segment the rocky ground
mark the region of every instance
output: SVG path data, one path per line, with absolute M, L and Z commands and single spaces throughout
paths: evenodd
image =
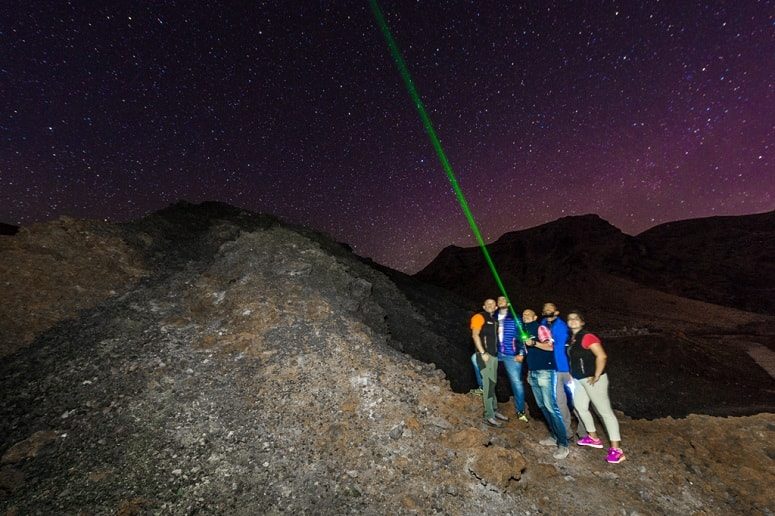
M 0 236 L 0 298 L 4 299 L 0 314 L 0 357 L 13 352 L 30 343 L 37 335 L 53 326 L 56 322 L 76 315 L 79 310 L 91 308 L 101 301 L 126 288 L 147 274 L 141 254 L 123 239 L 123 233 L 117 226 L 91 221 L 80 221 L 64 217 L 56 221 L 24 228 L 14 236 Z
M 132 266 L 143 272 L 115 285 L 91 305 L 42 328 L 28 344 L 0 362 L 0 514 L 102 514 L 411 513 L 506 513 L 686 514 L 775 513 L 774 414 L 727 418 L 693 415 L 683 419 L 634 420 L 620 415 L 627 461 L 618 465 L 605 464 L 603 451 L 575 448 L 566 461 L 553 460 L 550 449 L 537 444 L 547 431 L 537 416 L 527 424 L 511 420 L 504 429 L 482 426 L 480 397 L 454 393 L 444 371 L 407 353 L 460 362 L 469 350 L 454 351 L 446 337 L 433 331 L 422 310 L 385 275 L 325 238 L 278 224 L 273 219 L 208 205 L 198 210 L 184 206 L 119 229 L 122 243 L 141 260 Z M 208 225 L 194 224 L 203 211 L 217 214 Z M 423 349 L 409 338 L 419 336 L 432 342 Z M 503 403 L 502 411 L 513 416 L 513 407 Z

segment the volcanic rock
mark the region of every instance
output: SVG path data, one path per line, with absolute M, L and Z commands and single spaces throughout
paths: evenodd
M 688 305 L 682 313 L 697 323 L 729 328 L 731 323 L 723 320 L 715 322 L 696 316 L 707 302 L 743 311 L 775 315 L 775 211 L 761 214 L 727 217 L 715 217 L 674 222 L 657 226 L 635 237 L 627 235 L 596 215 L 569 216 L 534 228 L 507 233 L 487 246 L 508 290 L 521 306 L 538 306 L 548 299 L 559 301 L 564 306 L 583 306 L 594 310 L 600 321 L 618 323 L 623 313 L 631 317 L 645 313 L 670 321 L 670 299 L 679 296 L 705 302 Z M 497 287 L 478 247 L 462 248 L 450 246 L 414 277 L 423 281 L 444 287 L 478 302 L 497 293 Z M 627 301 L 640 288 L 639 296 L 651 299 L 657 291 L 668 293 L 650 307 L 627 306 L 619 308 L 617 303 Z M 629 290 L 626 296 L 617 292 L 620 288 Z
M 639 282 L 667 292 L 694 299 L 764 314 L 775 315 L 775 211 L 765 213 L 741 216 L 714 217 L 671 222 L 657 226 L 637 235 L 637 240 L 643 244 L 646 254 L 658 258 L 648 266 L 634 267 L 629 276 Z
M 32 342 L 35 336 L 61 321 L 74 316 L 81 310 L 92 308 L 102 301 L 123 291 L 147 274 L 139 253 L 123 240 L 121 229 L 106 223 L 76 220 L 63 216 L 57 221 L 25 227 L 14 237 L 0 237 L 0 296 L 3 300 L 3 308 L 0 312 L 0 358 Z
M 14 463 L 19 462 L 25 459 L 36 457 L 42 448 L 59 438 L 57 432 L 53 431 L 37 431 L 28 438 L 15 444 L 5 452 L 0 460 L 1 464 Z
M 634 420 L 620 413 L 627 462 L 614 466 L 605 464 L 603 450 L 573 449 L 567 460 L 554 461 L 551 449 L 538 444 L 547 431 L 536 410 L 527 424 L 513 418 L 500 430 L 483 425 L 481 397 L 452 392 L 451 375 L 470 373 L 467 310 L 436 287 L 420 286 L 398 273 L 387 274 L 324 236 L 228 206 L 210 203 L 199 205 L 180 204 L 131 224 L 89 230 L 113 236 L 103 243 L 126 252 L 112 254 L 117 263 L 130 263 L 144 274 L 127 274 L 114 295 L 93 298 L 93 306 L 68 311 L 76 300 L 63 296 L 62 319 L 36 327 L 31 341 L 0 361 L 0 454 L 23 457 L 0 472 L 0 511 L 23 514 L 341 513 L 509 513 L 540 510 L 551 513 L 716 513 L 772 511 L 770 448 L 775 421 L 771 413 L 733 419 L 694 415 L 682 420 Z M 58 278 L 89 259 L 84 255 L 65 255 L 49 278 Z M 32 455 L 32 436 L 39 431 L 55 432 L 58 437 Z M 448 339 L 450 320 L 458 321 L 460 340 Z M 36 317 L 17 311 L 22 329 Z M 30 240 L 19 255 L 36 253 Z M 445 334 L 435 330 L 446 318 Z M 511 403 L 498 407 L 509 414 Z

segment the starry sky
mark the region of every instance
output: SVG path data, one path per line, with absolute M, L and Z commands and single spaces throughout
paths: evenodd
M 134 219 L 184 198 L 192 202 L 219 200 L 320 230 L 352 245 L 357 253 L 406 272 L 418 271 L 448 245 L 474 246 L 474 239 L 365 1 L 319 2 L 300 0 L 271 2 L 149 1 L 66 2 L 5 2 L 0 8 L 0 222 L 24 225 L 65 215 L 119 221 Z M 379 2 L 486 241 L 571 214 L 596 213 L 629 234 L 676 219 L 767 212 L 775 207 L 775 1 L 588 2 L 386 1 Z

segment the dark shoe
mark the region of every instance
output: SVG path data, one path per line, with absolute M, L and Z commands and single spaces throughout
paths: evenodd
M 485 418 L 484 420 L 488 425 L 499 428 L 503 425 L 494 418 Z
M 509 419 L 508 417 L 496 411 L 494 414 L 497 419 L 504 421 L 508 421 Z

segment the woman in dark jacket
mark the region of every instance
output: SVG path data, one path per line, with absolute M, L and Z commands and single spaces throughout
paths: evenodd
M 585 323 L 583 315 L 578 310 L 572 310 L 567 317 L 567 324 L 571 332 L 567 345 L 567 350 L 574 387 L 574 405 L 579 417 L 588 431 L 588 435 L 577 441 L 577 445 L 603 449 L 603 445 L 596 432 L 594 420 L 589 409 L 590 401 L 601 417 L 611 442 L 606 459 L 610 463 L 618 463 L 626 459 L 621 447 L 621 441 L 618 422 L 613 412 L 608 394 L 608 377 L 605 371 L 607 356 L 598 337 L 584 329 Z

